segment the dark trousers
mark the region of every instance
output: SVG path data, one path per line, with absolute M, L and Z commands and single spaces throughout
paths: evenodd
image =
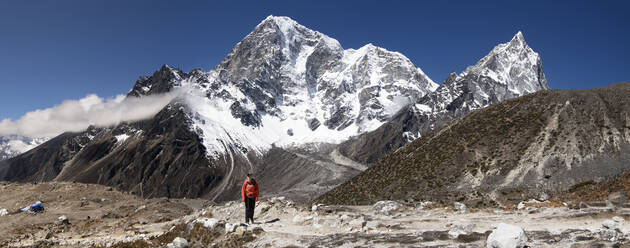
M 250 219 L 253 224 L 253 220 L 255 205 L 255 198 L 251 198 L 245 197 L 245 208 L 246 206 L 245 215 L 246 224 Z

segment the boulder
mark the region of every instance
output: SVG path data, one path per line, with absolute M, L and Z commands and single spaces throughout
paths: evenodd
M 545 201 L 549 200 L 550 196 L 545 192 L 542 192 L 538 195 L 538 199 L 541 201 Z
M 540 201 L 536 199 L 531 199 L 529 200 L 520 202 L 517 206 L 517 210 L 524 210 L 528 212 L 536 212 L 538 209 L 535 205 L 543 203 L 543 201 Z M 574 209 L 578 209 L 580 207 L 576 206 L 575 205 Z M 528 205 L 529 203 L 529 207 Z
M 299 225 L 303 225 L 307 222 L 313 219 L 313 217 L 311 216 L 307 216 L 297 215 L 293 218 L 292 222 Z
M 147 208 L 147 206 L 145 205 L 143 205 L 139 207 L 135 210 L 136 213 L 143 210 Z
M 261 234 L 265 232 L 263 228 L 259 227 L 254 227 L 252 230 L 253 233 L 257 235 Z
M 383 226 L 380 222 L 376 221 L 367 221 L 364 227 L 362 228 L 366 231 L 376 230 L 380 227 Z
M 317 211 L 318 209 L 319 208 L 323 206 L 323 204 L 315 204 L 317 205 L 312 205 L 311 210 L 312 211 Z
M 186 248 L 188 247 L 188 243 L 186 239 L 180 237 L 176 237 L 171 243 L 167 244 L 166 248 Z
M 459 211 L 463 211 L 467 210 L 467 206 L 464 204 L 459 202 L 455 202 L 453 203 L 455 210 Z
M 313 227 L 316 228 L 320 228 L 324 226 L 325 222 L 326 221 L 322 218 L 316 217 L 318 218 L 313 218 L 312 223 Z
M 219 220 L 212 218 L 198 218 L 188 223 L 186 229 L 186 234 L 189 234 L 197 223 L 201 223 L 203 227 L 204 227 L 210 230 L 214 230 L 219 224 Z
M 213 218 L 199 218 L 195 220 L 194 219 L 193 223 L 200 223 L 206 228 L 211 230 L 218 226 L 219 222 L 217 219 Z
M 399 210 L 401 206 L 400 204 L 394 201 L 380 201 L 375 203 L 372 207 L 372 209 L 375 213 L 384 214 L 388 215 L 394 212 Z
M 530 207 L 526 207 L 525 209 L 528 213 L 532 214 L 540 212 L 539 208 L 532 206 L 528 206 Z
M 617 230 L 613 229 L 603 229 L 599 231 L 600 239 L 604 241 L 615 242 L 619 240 L 620 233 Z
M 364 216 L 360 216 L 356 218 L 349 221 L 348 225 L 349 225 L 351 229 L 362 229 L 366 224 L 367 223 L 365 218 Z
M 496 227 L 488 237 L 486 243 L 486 248 L 522 248 L 526 246 L 527 237 L 523 229 L 517 226 L 507 224 L 503 223 L 499 223 Z
M 234 235 L 241 236 L 245 235 L 244 234 L 247 230 L 248 229 L 244 226 L 238 225 L 240 226 L 237 226 L 234 232 Z
M 342 222 L 346 222 L 346 223 L 352 220 L 352 217 L 351 216 L 347 214 L 344 214 L 340 216 L 339 217 Z
M 602 223 L 602 227 L 606 229 L 610 229 L 612 230 L 619 229 L 621 224 L 621 223 L 618 222 L 614 220 L 608 219 L 610 220 L 606 220 Z
M 67 217 L 68 216 L 63 215 L 59 217 L 58 218 L 58 219 L 56 223 L 58 225 L 69 225 L 70 223 Z
M 241 224 L 237 223 L 231 224 L 232 223 L 227 223 L 225 226 L 225 233 L 228 234 L 236 231 L 236 228 Z
M 620 207 L 623 207 L 627 199 L 627 195 L 625 191 L 620 191 L 618 192 L 614 192 L 608 195 L 608 201 L 609 201 L 613 204 Z
M 602 223 L 602 228 L 599 233 L 600 237 L 601 240 L 606 241 L 615 242 L 619 240 L 622 235 L 621 230 L 622 223 L 625 221 L 622 217 L 616 216 L 615 215 L 612 219 L 606 220 Z
M 434 203 L 430 201 L 424 201 L 426 202 L 422 202 L 417 205 L 416 206 L 416 210 L 423 210 L 429 206 L 430 205 Z
M 473 229 L 476 225 L 472 223 L 470 224 L 454 224 L 451 228 L 448 233 L 449 235 L 452 239 L 456 239 L 459 235 L 469 235 L 471 234 Z
M 286 197 L 282 196 L 280 197 L 274 197 L 269 199 L 269 202 L 274 205 L 277 204 L 283 204 L 287 206 L 292 206 L 296 205 L 290 200 L 286 199 Z
M 270 209 L 271 209 L 271 206 L 267 204 L 261 204 L 260 206 L 256 206 L 260 209 L 259 214 L 261 214 L 261 215 L 265 213 Z

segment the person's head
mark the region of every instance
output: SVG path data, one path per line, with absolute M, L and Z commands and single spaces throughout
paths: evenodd
M 253 173 L 249 172 L 248 174 L 247 172 L 247 178 L 250 179 L 255 179 L 253 177 Z

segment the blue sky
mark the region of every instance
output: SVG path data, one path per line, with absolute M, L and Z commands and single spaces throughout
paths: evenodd
M 402 53 L 436 82 L 441 83 L 450 71 L 460 72 L 488 53 L 496 44 L 509 41 L 517 31 L 522 30 L 528 44 L 542 56 L 544 70 L 551 87 L 557 89 L 592 88 L 630 80 L 629 14 L 630 1 L 364 1 L 230 1 L 226 4 L 208 1 L 1 1 L 0 9 L 0 120 L 7 118 L 16 119 L 30 111 L 51 107 L 68 99 L 78 99 L 92 93 L 107 98 L 126 93 L 140 75 L 150 75 L 164 63 L 189 71 L 194 68 L 210 69 L 223 59 L 232 47 L 268 15 L 289 16 L 304 25 L 339 40 L 343 48 L 357 48 L 369 43 Z

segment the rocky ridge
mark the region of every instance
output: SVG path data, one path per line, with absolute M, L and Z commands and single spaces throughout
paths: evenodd
M 543 90 L 549 89 L 543 70 L 540 56 L 527 45 L 520 31 L 509 42 L 497 45 L 489 54 L 460 74 L 451 73 L 437 89 L 399 111 L 390 121 L 373 131 L 362 134 L 341 144 L 339 149 L 342 154 L 356 161 L 368 164 L 418 138 L 433 130 L 437 129 L 446 123 L 474 110 L 486 107 L 503 101 Z
M 583 184 L 598 183 L 618 176 L 628 171 L 630 140 L 630 83 L 622 83 L 591 90 L 544 91 L 509 100 L 470 113 L 418 139 L 406 146 L 382 158 L 363 173 L 322 196 L 318 201 L 330 204 L 362 204 L 387 199 L 403 199 L 428 200 L 442 202 L 462 201 L 474 206 L 489 206 L 504 204 L 526 198 L 535 198 L 542 194 L 549 195 L 562 194 Z

